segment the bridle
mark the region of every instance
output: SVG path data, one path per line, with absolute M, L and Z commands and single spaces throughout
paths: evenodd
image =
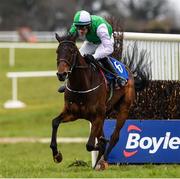
M 60 59 L 59 62 L 65 61 L 64 62 L 70 67 L 70 71 L 73 71 L 71 70 L 75 67 L 76 61 L 76 57 L 77 53 L 76 51 L 73 55 L 73 63 L 71 64 L 68 60 L 64 59 Z M 64 40 L 60 42 L 59 45 L 59 46 L 65 43 L 69 43 L 74 45 L 73 46 L 77 47 L 76 46 L 74 41 L 66 40 Z
M 72 73 L 73 69 L 78 68 L 82 69 L 86 69 L 90 67 L 87 65 L 77 65 L 77 59 L 78 51 L 76 51 L 73 53 L 72 62 L 71 64 L 68 60 L 64 59 L 57 60 L 60 62 L 65 62 L 70 68 L 69 67 L 69 71 L 65 72 L 62 74 L 58 72 L 57 73 L 58 79 L 60 75 L 64 75 L 67 77 L 65 78 L 66 80 L 71 73 Z M 73 44 L 75 48 L 77 48 L 75 42 L 70 40 L 64 40 L 59 43 L 59 46 L 58 49 L 60 46 L 61 45 L 65 43 Z
M 57 76 L 60 81 L 64 81 L 69 78 L 69 75 L 71 75 L 73 70 L 73 69 L 77 68 L 81 69 L 85 69 L 89 68 L 89 65 L 77 65 L 77 59 L 78 51 L 75 51 L 75 53 L 73 53 L 72 62 L 71 64 L 68 60 L 64 59 L 60 59 L 59 62 L 64 62 L 70 67 L 69 71 L 62 73 L 57 72 Z M 81 91 L 83 90 L 76 91 L 78 90 L 74 90 L 67 86 L 67 82 L 66 84 L 66 89 L 71 92 L 75 93 L 79 93 L 82 94 L 91 92 L 99 88 L 103 83 L 100 84 L 95 87 L 92 88 L 87 90 Z M 64 40 L 59 43 L 59 47 L 57 48 L 60 48 L 60 44 L 61 45 L 65 43 L 68 43 L 73 44 L 77 49 L 75 42 L 73 41 L 68 40 Z
M 69 71 L 61 73 L 57 72 L 56 74 L 59 80 L 61 81 L 65 81 L 72 72 L 75 67 L 76 63 L 76 59 L 77 53 L 76 51 L 73 55 L 72 60 L 72 65 L 68 60 L 64 59 L 57 59 L 59 63 L 61 62 L 65 62 L 70 68 L 69 67 Z M 76 46 L 74 41 L 68 40 L 64 40 L 60 42 L 59 45 L 58 50 L 62 44 L 69 43 L 74 45 L 75 46 Z

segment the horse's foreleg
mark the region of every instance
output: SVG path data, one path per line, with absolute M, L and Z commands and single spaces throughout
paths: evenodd
M 87 143 L 86 146 L 87 151 L 99 150 L 97 148 L 96 150 L 95 143 L 95 139 L 100 137 L 102 135 L 103 119 L 99 118 L 94 119 L 96 120 L 92 120 L 91 125 L 91 130 L 89 138 Z
M 58 153 L 57 146 L 57 132 L 59 125 L 63 118 L 62 119 L 62 114 L 60 114 L 60 115 L 53 119 L 52 122 L 52 132 L 51 141 L 50 148 L 52 149 L 53 157 L 54 161 L 58 163 L 60 163 L 62 160 L 62 155 L 59 151 Z
M 59 126 L 61 122 L 65 122 L 72 121 L 70 120 L 74 118 L 73 117 L 72 115 L 68 115 L 65 113 L 61 113 L 61 114 L 52 120 L 52 131 L 51 142 L 50 147 L 52 150 L 53 158 L 56 163 L 60 163 L 62 160 L 62 155 L 60 151 L 58 153 L 57 144 L 57 131 Z

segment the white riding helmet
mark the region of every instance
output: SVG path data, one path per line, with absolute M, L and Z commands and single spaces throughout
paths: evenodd
M 79 26 L 83 26 L 91 24 L 91 18 L 90 13 L 84 10 L 83 10 L 76 12 L 76 13 L 74 17 L 74 25 Z

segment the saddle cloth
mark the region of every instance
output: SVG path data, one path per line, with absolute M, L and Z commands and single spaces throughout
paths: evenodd
M 108 57 L 111 62 L 112 63 L 115 70 L 120 77 L 125 79 L 127 80 L 129 79 L 128 74 L 128 72 L 124 64 L 114 58 L 110 57 Z M 112 74 L 108 73 L 105 73 L 105 75 L 108 81 L 111 81 L 115 79 L 115 78 Z

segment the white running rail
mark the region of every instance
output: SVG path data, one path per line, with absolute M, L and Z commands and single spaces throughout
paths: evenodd
M 5 43 L 0 43 L 0 50 L 1 48 L 4 49 L 9 49 L 9 66 L 14 66 L 15 64 L 15 55 L 16 49 L 56 49 L 58 47 L 58 43 L 20 43 L 22 42 L 18 43 L 17 42 L 15 43 L 11 43 L 3 42 Z M 77 43 L 77 46 L 81 45 L 79 44 L 81 43 Z
M 155 80 L 179 80 L 180 78 L 180 35 L 172 34 L 164 34 L 142 33 L 137 33 L 125 32 L 124 35 L 124 49 L 126 49 L 128 45 L 133 43 L 136 41 L 139 49 L 146 49 L 149 54 L 149 56 L 152 61 L 152 72 L 153 74 L 152 79 Z M 15 49 L 53 49 L 57 48 L 57 43 L 0 43 L 0 48 L 9 48 L 9 63 L 10 67 L 15 65 Z M 78 43 L 78 46 L 80 46 L 80 43 Z
M 9 64 L 10 66 L 14 66 L 15 64 L 15 49 L 53 49 L 57 48 L 57 45 L 59 44 L 55 43 L 0 43 L 0 48 L 5 48 L 9 49 Z
M 180 35 L 164 34 L 141 33 L 140 33 L 124 33 L 124 50 L 127 48 L 128 44 L 133 44 L 136 40 L 139 51 L 141 49 L 145 49 L 148 53 L 150 58 L 149 58 L 152 62 L 151 67 L 152 65 L 152 79 L 155 80 L 180 80 Z
M 149 58 L 152 62 L 152 79 L 155 80 L 180 80 L 180 35 L 164 34 L 157 34 L 137 33 L 133 33 L 127 32 L 125 33 L 124 34 L 124 49 L 128 49 L 127 48 L 128 45 L 134 43 L 136 40 L 138 47 L 138 49 L 146 49 L 149 54 Z M 9 48 L 10 50 L 10 64 L 12 67 L 15 63 L 15 58 L 14 60 L 15 53 L 15 49 L 17 48 L 28 49 L 32 48 L 35 49 L 39 48 L 40 49 L 46 49 L 57 48 L 57 43 L 36 43 L 32 44 L 28 43 L 0 43 L 0 48 Z M 7 78 L 12 78 L 12 100 L 14 101 L 18 101 L 17 98 L 17 80 L 18 78 L 27 77 L 39 77 L 39 75 L 44 75 L 44 77 L 49 73 L 43 72 L 45 73 L 39 72 L 11 72 L 7 74 Z M 78 46 L 80 45 L 79 43 Z M 54 74 L 55 76 L 55 71 Z
M 35 77 L 52 77 L 56 76 L 56 71 L 35 71 L 33 72 L 9 72 L 7 73 L 7 77 L 12 79 L 12 99 L 7 101 L 6 103 L 5 101 L 4 108 L 22 108 L 26 106 L 22 101 L 18 100 L 18 78 L 22 78 Z

